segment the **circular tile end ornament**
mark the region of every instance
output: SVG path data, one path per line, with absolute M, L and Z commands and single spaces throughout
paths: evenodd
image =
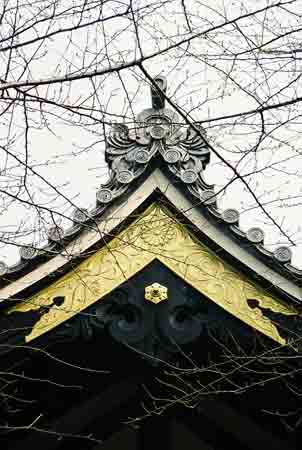
M 281 246 L 276 249 L 275 248 L 274 255 L 275 259 L 282 263 L 286 263 L 291 261 L 292 256 L 292 252 L 290 248 L 285 246 Z
M 75 222 L 84 223 L 87 219 L 88 221 L 88 214 L 87 210 L 80 209 L 76 209 L 73 214 L 73 218 Z
M 164 138 L 167 132 L 166 128 L 162 126 L 158 125 L 154 125 L 150 130 L 150 134 L 152 138 L 157 140 L 162 139 Z
M 228 208 L 222 212 L 222 218 L 226 223 L 233 224 L 238 223 L 239 219 L 239 213 L 236 209 L 230 208 Z
M 264 233 L 262 229 L 257 227 L 253 227 L 248 230 L 246 234 L 248 240 L 253 243 L 257 244 L 263 242 L 264 238 Z
M 96 195 L 97 199 L 98 202 L 101 203 L 106 204 L 110 202 L 113 198 L 112 192 L 108 189 L 100 189 L 97 193 Z
M 117 181 L 122 184 L 129 184 L 133 179 L 134 178 L 132 173 L 131 172 L 127 170 L 124 170 L 117 173 Z
M 179 161 L 181 157 L 181 155 L 179 151 L 170 149 L 166 151 L 163 156 L 164 160 L 169 163 L 175 163 Z
M 51 241 L 55 242 L 59 242 L 63 237 L 64 232 L 62 228 L 57 226 L 50 228 L 48 232 L 48 239 Z
M 37 249 L 31 246 L 26 247 L 26 246 L 20 248 L 20 257 L 24 260 L 29 260 L 34 258 L 37 254 Z
M 150 157 L 149 152 L 146 150 L 140 149 L 142 150 L 137 150 L 135 154 L 135 160 L 137 163 L 144 164 L 148 162 Z
M 191 184 L 197 181 L 198 177 L 198 176 L 197 172 L 191 169 L 186 169 L 188 170 L 184 170 L 181 174 L 181 179 L 184 183 L 189 184 Z

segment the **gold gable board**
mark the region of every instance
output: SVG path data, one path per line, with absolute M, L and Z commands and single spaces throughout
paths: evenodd
M 201 293 L 239 319 L 280 343 L 285 345 L 285 341 L 279 334 L 274 324 L 264 316 L 259 308 L 250 308 L 247 299 L 256 299 L 263 308 L 287 315 L 298 315 L 297 311 L 275 298 L 269 295 L 262 289 L 232 268 L 204 245 L 195 239 L 185 227 L 174 219 L 165 208 L 155 202 L 139 218 L 104 247 L 88 258 L 75 268 L 51 285 L 9 311 L 24 312 L 52 304 L 53 298 L 59 296 L 65 297 L 64 305 L 52 307 L 36 324 L 25 340 L 29 342 L 79 313 L 102 298 L 122 283 L 130 278 L 154 260 L 157 259 Z

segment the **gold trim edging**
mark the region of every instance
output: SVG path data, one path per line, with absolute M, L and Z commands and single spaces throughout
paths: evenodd
M 200 242 L 196 240 L 184 226 L 176 221 L 163 207 L 154 203 L 139 218 L 104 247 L 61 278 L 23 303 L 13 308 L 7 312 L 24 312 L 52 304 L 52 298 L 62 296 L 66 298 L 62 306 L 52 306 L 49 312 L 43 315 L 26 338 L 27 343 L 77 314 L 103 297 L 155 259 L 160 261 L 197 290 L 239 319 L 280 343 L 285 345 L 285 340 L 280 336 L 277 329 L 271 321 L 263 315 L 259 308 L 250 308 L 246 299 L 256 299 L 262 307 L 286 315 L 298 315 L 297 311 L 273 297 L 266 294 L 264 290 L 257 286 L 246 277 L 236 271 Z

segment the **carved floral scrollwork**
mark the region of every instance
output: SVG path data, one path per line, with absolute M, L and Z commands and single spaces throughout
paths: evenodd
M 153 365 L 168 360 L 179 359 L 180 354 L 186 351 L 187 347 L 199 338 L 203 339 L 212 338 L 224 341 L 231 336 L 242 336 L 250 340 L 252 331 L 241 324 L 223 310 L 213 303 L 208 301 L 193 288 L 177 277 L 160 263 L 156 262 L 137 275 L 134 282 L 127 282 L 109 294 L 101 301 L 90 307 L 82 314 L 60 326 L 53 335 L 55 343 L 59 339 L 65 341 L 83 340 L 90 341 L 106 334 L 140 356 Z M 154 278 L 155 274 L 160 274 L 162 282 L 166 281 L 168 288 L 157 282 L 149 284 L 150 276 Z M 153 302 L 149 295 L 153 295 L 152 291 L 157 291 L 157 296 L 162 295 L 161 300 Z
M 202 330 L 214 323 L 214 317 L 210 314 L 202 314 L 200 310 L 200 302 L 192 301 L 184 289 L 184 296 L 172 292 L 172 294 L 167 301 L 156 304 L 146 301 L 143 295 L 138 295 L 135 291 L 128 288 L 118 288 L 103 301 L 89 309 L 88 313 L 75 318 L 72 323 L 67 323 L 60 327 L 56 333 L 57 337 L 73 340 L 78 338 L 89 340 L 95 337 L 100 333 L 107 332 L 112 338 L 135 351 L 155 365 L 162 360 L 166 360 L 180 351 L 180 346 L 193 342 L 201 334 Z
M 261 307 L 288 316 L 297 316 L 297 311 L 280 300 L 269 295 L 259 287 L 226 263 L 204 245 L 191 236 L 187 229 L 169 215 L 167 210 L 155 203 L 148 208 L 143 215 L 134 222 L 107 245 L 81 263 L 77 268 L 61 277 L 51 285 L 24 302 L 13 307 L 8 313 L 16 311 L 24 312 L 50 306 L 55 296 L 64 296 L 65 302 L 62 307 L 51 308 L 34 326 L 31 333 L 26 336 L 26 341 L 29 342 L 44 333 L 63 323 L 85 309 L 95 304 L 110 292 L 114 292 L 116 288 L 149 265 L 153 261 L 158 260 L 166 267 L 213 302 L 235 317 L 282 344 L 286 342 L 272 321 L 259 307 L 251 308 L 246 299 L 256 299 Z M 165 280 L 161 283 L 166 286 Z

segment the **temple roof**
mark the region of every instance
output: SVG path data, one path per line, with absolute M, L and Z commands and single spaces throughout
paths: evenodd
M 38 248 L 26 245 L 20 248 L 20 261 L 9 268 L 4 262 L 0 262 L 0 295 L 3 300 L 19 293 L 79 257 L 84 257 L 93 246 L 114 235 L 114 229 L 130 216 L 152 195 L 159 194 L 175 207 L 176 211 L 184 215 L 190 222 L 216 250 L 238 262 L 255 277 L 261 278 L 273 286 L 277 287 L 294 299 L 299 300 L 301 296 L 299 287 L 302 281 L 302 271 L 291 264 L 291 248 L 282 245 L 272 252 L 265 248 L 263 230 L 258 227 L 252 227 L 246 232 L 240 229 L 239 224 L 240 215 L 236 209 L 221 210 L 217 202 L 214 187 L 206 183 L 203 172 L 210 161 L 210 152 L 204 129 L 198 125 L 184 126 L 180 121 L 176 113 L 165 107 L 166 79 L 157 76 L 151 89 L 152 107 L 141 112 L 137 117 L 135 128 L 130 129 L 124 124 L 115 124 L 106 140 L 105 158 L 110 170 L 110 177 L 108 182 L 100 187 L 96 194 L 96 206 L 91 210 L 75 210 L 73 216 L 73 225 L 65 230 L 59 227 L 51 228 L 48 234 L 48 242 L 44 247 Z M 15 279 L 18 283 L 12 283 Z

